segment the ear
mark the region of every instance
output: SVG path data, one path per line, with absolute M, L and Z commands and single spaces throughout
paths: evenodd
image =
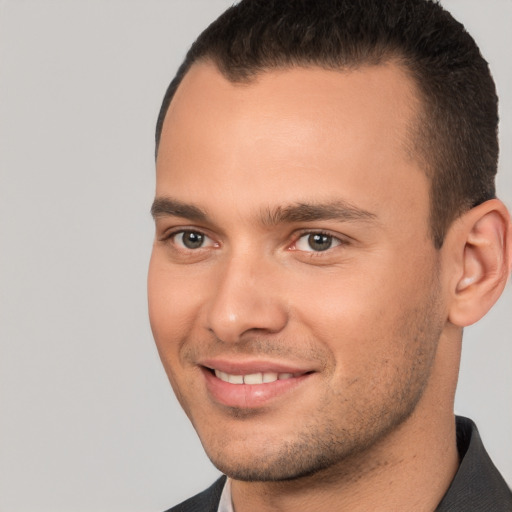
M 512 226 L 509 213 L 501 201 L 494 199 L 485 202 L 469 211 L 458 219 L 450 229 L 450 250 L 454 250 L 456 268 L 450 290 L 452 297 L 449 313 L 450 322 L 461 327 L 473 324 L 485 315 L 498 299 L 504 288 L 511 271 L 512 261 Z

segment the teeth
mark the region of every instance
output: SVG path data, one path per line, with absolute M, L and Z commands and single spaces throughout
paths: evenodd
M 244 377 L 241 375 L 230 375 L 229 373 L 228 378 L 228 382 L 232 384 L 243 384 L 244 382 Z
M 285 380 L 293 378 L 295 374 L 289 373 L 261 372 L 244 375 L 233 375 L 217 370 L 215 370 L 216 377 L 225 382 L 233 384 L 243 384 L 254 385 L 274 382 L 277 380 Z
M 255 374 L 250 374 L 243 376 L 243 383 L 246 384 L 262 384 L 263 382 L 263 374 L 261 373 L 253 373 Z
M 279 374 L 270 372 L 268 373 L 264 373 L 263 376 L 263 383 L 269 383 L 278 380 L 278 375 Z
M 225 382 L 229 382 L 229 377 L 227 373 L 219 371 L 220 370 L 215 370 L 215 373 L 216 377 Z

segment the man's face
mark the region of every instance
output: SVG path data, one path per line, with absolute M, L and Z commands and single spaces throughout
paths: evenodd
M 267 72 L 248 84 L 231 84 L 210 64 L 196 64 L 187 74 L 170 106 L 164 125 L 157 163 L 156 237 L 149 272 L 150 319 L 157 346 L 174 391 L 198 433 L 208 455 L 220 470 L 238 479 L 287 479 L 335 465 L 350 455 L 362 453 L 397 427 L 414 411 L 427 387 L 445 317 L 440 293 L 438 256 L 430 240 L 428 182 L 408 148 L 417 104 L 413 86 L 400 69 L 390 64 L 340 72 L 311 68 Z

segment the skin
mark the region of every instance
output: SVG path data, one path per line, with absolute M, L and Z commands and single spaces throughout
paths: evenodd
M 463 247 L 474 219 L 455 223 L 441 252 L 433 247 L 429 226 L 429 182 L 408 147 L 419 103 L 414 86 L 399 67 L 391 63 L 342 72 L 307 67 L 266 72 L 249 84 L 232 84 L 210 63 L 194 64 L 179 88 L 165 119 L 158 157 L 155 209 L 156 233 L 148 278 L 150 321 L 158 349 L 175 394 L 193 424 L 209 457 L 219 469 L 232 477 L 232 497 L 237 512 L 249 510 L 378 510 L 434 510 L 448 487 L 457 468 L 453 405 L 465 312 L 454 308 L 458 282 L 464 278 Z M 247 403 L 224 404 L 207 383 L 215 378 L 207 369 L 221 361 L 240 374 L 240 368 L 283 365 L 308 373 L 281 392 L 260 401 L 245 384 Z M 183 231 L 203 235 L 203 243 L 196 248 L 186 248 Z M 323 234 L 329 248 L 320 252 L 310 245 L 309 234 Z M 311 219 L 311 210 L 323 206 L 323 218 Z M 297 207 L 300 203 L 310 205 L 309 216 Z M 459 314 L 458 324 L 451 321 L 450 314 Z

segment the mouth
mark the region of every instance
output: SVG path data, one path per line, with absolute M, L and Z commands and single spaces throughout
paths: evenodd
M 233 364 L 216 362 L 200 366 L 205 379 L 207 391 L 213 402 L 226 406 L 239 409 L 254 409 L 269 405 L 279 399 L 290 395 L 316 372 L 277 365 L 267 364 Z
M 274 382 L 278 380 L 286 380 L 299 377 L 302 373 L 297 373 L 295 374 L 286 372 L 282 373 L 270 372 L 260 372 L 245 374 L 231 374 L 218 370 L 212 370 L 217 378 L 227 383 L 239 385 L 241 384 L 254 385 L 266 384 Z

